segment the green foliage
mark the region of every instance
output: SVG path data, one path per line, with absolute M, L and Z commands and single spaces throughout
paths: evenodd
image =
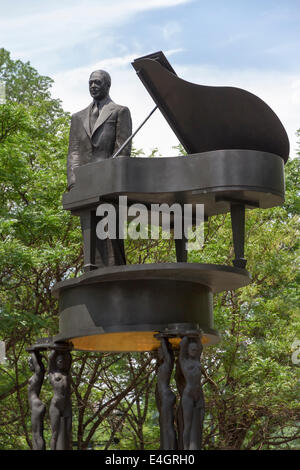
M 216 326 L 222 334 L 222 342 L 217 346 L 206 351 L 205 358 L 207 374 L 205 388 L 208 415 L 205 442 L 207 448 L 259 449 L 288 448 L 298 445 L 300 412 L 299 399 L 299 370 L 291 360 L 291 347 L 294 340 L 300 337 L 299 308 L 299 291 L 297 287 L 297 260 L 299 252 L 299 199 L 296 174 L 299 175 L 299 160 L 295 159 L 286 164 L 287 191 L 285 204 L 281 207 L 265 210 L 247 211 L 246 234 L 246 248 L 247 268 L 252 275 L 253 281 L 249 286 L 234 292 L 223 293 L 215 297 L 215 316 Z M 206 244 L 199 258 L 214 262 L 228 263 L 232 255 L 229 216 L 219 216 L 210 220 L 206 234 Z
M 82 266 L 81 237 L 78 218 L 61 209 L 61 197 L 66 188 L 65 170 L 70 116 L 63 111 L 59 100 L 53 99 L 50 92 L 52 79 L 41 76 L 27 63 L 12 60 L 8 52 L 0 49 L 0 80 L 5 81 L 7 103 L 0 106 L 0 235 L 1 239 L 0 254 L 0 339 L 6 341 L 7 361 L 0 368 L 0 449 L 23 449 L 31 447 L 30 414 L 27 402 L 26 386 L 30 373 L 25 349 L 39 337 L 55 335 L 58 329 L 57 302 L 50 294 L 53 284 L 67 277 L 80 275 Z M 286 200 L 284 206 L 266 210 L 246 211 L 246 255 L 253 282 L 245 288 L 215 296 L 215 324 L 223 339 L 218 345 L 206 349 L 203 356 L 203 379 L 207 411 L 204 432 L 204 446 L 208 449 L 274 449 L 299 448 L 300 432 L 299 367 L 291 362 L 291 347 L 294 340 L 300 338 L 297 264 L 299 249 L 299 159 L 293 159 L 286 164 Z M 92 445 L 96 448 L 155 449 L 159 447 L 158 415 L 155 404 L 155 360 L 151 354 L 94 354 L 74 353 L 72 371 L 73 408 L 74 412 L 73 440 L 84 450 Z M 189 262 L 230 264 L 233 257 L 230 217 L 221 215 L 210 219 L 205 225 L 205 243 L 202 250 L 189 253 Z M 173 240 L 128 240 L 125 246 L 129 263 L 150 263 L 176 261 Z M 52 394 L 47 380 L 40 397 L 49 406 Z M 45 435 L 48 444 L 50 437 L 50 426 L 46 420 Z M 134 150 L 133 156 L 142 156 L 142 150 Z M 150 156 L 159 157 L 159 151 L 155 148 Z M 175 152 L 185 154 L 180 145 Z
M 0 136 L 0 217 L 0 235 L 1 239 L 0 254 L 1 273 L 0 300 L 0 323 L 1 339 L 6 342 L 8 361 L 1 369 L 0 389 L 2 398 L 0 413 L 0 423 L 4 432 L 4 440 L 11 421 L 13 427 L 12 436 L 16 431 L 16 440 L 10 439 L 10 446 L 23 447 L 30 444 L 25 384 L 28 379 L 28 370 L 25 348 L 41 336 L 50 336 L 57 333 L 57 302 L 51 297 L 51 288 L 54 282 L 64 278 L 69 273 L 80 269 L 80 232 L 77 227 L 78 221 L 61 209 L 61 197 L 66 188 L 65 167 L 66 151 L 68 139 L 69 115 L 63 111 L 58 100 L 52 98 L 50 92 L 51 79 L 41 76 L 28 64 L 11 60 L 7 51 L 0 50 L 0 79 L 5 81 L 7 103 L 0 106 L 1 131 Z M 6 444 L 0 443 L 0 448 L 6 448 Z

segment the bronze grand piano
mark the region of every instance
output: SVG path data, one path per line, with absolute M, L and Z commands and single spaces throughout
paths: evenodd
M 231 212 L 235 258 L 232 266 L 188 264 L 183 241 L 176 242 L 177 263 L 103 268 L 89 272 L 75 280 L 64 281 L 55 286 L 54 293 L 60 297 L 61 329 L 58 339 L 71 340 L 76 349 L 131 350 L 134 342 L 136 350 L 149 350 L 158 346 L 153 333 L 161 331 L 168 325 L 197 324 L 204 332 L 203 341 L 209 343 L 217 341 L 217 334 L 213 328 L 211 295 L 215 292 L 240 287 L 250 282 L 250 277 L 245 269 L 244 248 L 244 228 L 245 208 L 270 208 L 284 202 L 284 166 L 289 154 L 289 142 L 281 122 L 267 104 L 249 92 L 234 87 L 212 87 L 193 84 L 179 78 L 161 51 L 135 60 L 132 64 L 142 82 L 189 155 L 166 158 L 135 158 L 119 156 L 75 168 L 76 183 L 74 188 L 63 196 L 63 207 L 76 215 L 89 209 L 92 221 L 84 233 L 85 253 L 85 265 L 91 262 L 93 239 L 97 233 L 91 231 L 97 206 L 103 201 L 117 201 L 120 195 L 126 195 L 129 203 L 141 202 L 148 206 L 153 203 L 203 203 L 206 218 L 216 214 Z
M 141 202 L 147 205 L 154 203 L 204 203 L 205 217 L 231 211 L 236 258 L 234 262 L 236 266 L 244 267 L 243 252 L 243 244 L 244 208 L 268 208 L 281 204 L 284 199 L 284 176 L 283 167 L 289 155 L 289 144 L 286 132 L 277 116 L 261 99 L 246 91 L 231 87 L 214 87 L 192 84 L 178 77 L 161 51 L 135 60 L 132 64 L 138 75 L 188 154 L 188 156 L 150 159 L 124 157 L 95 162 L 75 169 L 77 183 L 74 189 L 63 196 L 63 207 L 78 215 L 82 209 L 98 205 L 100 201 L 115 201 L 119 195 L 127 195 L 129 203 Z M 186 261 L 186 253 L 177 241 L 177 261 Z

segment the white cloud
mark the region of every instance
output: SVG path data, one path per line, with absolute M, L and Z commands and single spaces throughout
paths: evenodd
M 163 26 L 162 30 L 163 34 L 163 36 L 166 40 L 170 40 L 171 39 L 179 33 L 181 32 L 181 27 L 179 23 L 175 21 L 171 21 L 173 22 L 169 22 Z
M 249 38 L 250 34 L 249 32 L 242 32 L 240 33 L 235 33 L 231 34 L 226 38 L 222 38 L 222 42 L 217 43 L 217 47 L 219 47 L 224 48 L 232 45 L 238 43 L 242 43 L 240 42 Z M 251 33 L 254 34 L 254 33 L 255 32 Z
M 34 56 L 78 44 L 84 41 L 93 39 L 97 35 L 99 52 L 106 43 L 106 36 L 111 34 L 110 28 L 116 31 L 118 26 L 140 12 L 161 8 L 172 7 L 192 1 L 189 0 L 100 0 L 91 0 L 87 2 L 55 3 L 46 8 L 44 7 L 34 13 L 18 15 L 17 8 L 13 16 L 7 16 L 3 10 L 0 20 L 0 43 L 21 57 L 26 55 Z M 105 39 L 103 45 L 99 38 Z

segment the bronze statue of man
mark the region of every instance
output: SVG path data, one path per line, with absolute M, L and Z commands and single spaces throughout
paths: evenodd
M 43 434 L 44 426 L 44 419 L 46 411 L 46 407 L 39 397 L 44 379 L 45 369 L 40 352 L 38 351 L 31 351 L 31 356 L 29 360 L 29 366 L 32 372 L 34 372 L 33 376 L 29 379 L 28 392 L 28 398 L 31 411 L 32 433 L 33 450 L 45 450 L 45 442 Z
M 69 141 L 68 163 L 67 167 L 68 185 L 69 190 L 74 186 L 75 182 L 74 168 L 78 166 L 110 158 L 121 146 L 132 133 L 132 125 L 130 113 L 128 108 L 117 104 L 112 101 L 109 95 L 111 83 L 110 75 L 105 70 L 96 70 L 90 75 L 89 82 L 89 88 L 93 101 L 88 107 L 76 113 L 72 116 Z M 132 145 L 128 144 L 122 152 L 122 155 L 130 155 Z
M 76 113 L 72 116 L 70 132 L 67 168 L 68 186 L 69 192 L 76 184 L 74 169 L 79 166 L 107 159 L 113 156 L 132 133 L 132 123 L 129 109 L 113 102 L 109 95 L 111 83 L 110 75 L 105 70 L 96 70 L 89 77 L 89 90 L 93 100 L 88 107 Z M 126 264 L 123 240 L 113 239 L 99 240 L 96 236 L 94 241 L 90 243 L 85 241 L 89 237 L 90 230 L 94 231 L 97 220 L 95 214 L 90 211 L 83 211 L 80 218 L 84 238 L 85 271 L 99 267 Z M 131 150 L 131 141 L 122 151 L 122 155 L 130 156 Z

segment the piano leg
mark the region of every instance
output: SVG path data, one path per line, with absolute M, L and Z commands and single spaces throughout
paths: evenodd
M 88 209 L 80 213 L 81 226 L 83 237 L 83 250 L 84 264 L 83 268 L 85 272 L 97 269 L 97 265 L 95 264 L 96 244 L 96 212 Z
M 233 266 L 241 268 L 245 268 L 247 262 L 244 256 L 245 227 L 245 205 L 241 203 L 237 202 L 231 202 L 231 219 L 233 238 L 234 250 L 235 254 L 235 258 L 233 261 Z
M 186 240 L 183 236 L 183 239 L 175 239 L 176 256 L 177 262 L 187 262 L 187 251 L 185 247 L 186 241 Z
M 187 253 L 186 246 L 187 240 L 184 234 L 184 219 L 183 217 L 181 218 L 182 224 L 182 238 L 180 239 L 175 239 L 175 243 L 176 255 L 177 262 L 187 262 Z
M 97 237 L 96 230 L 97 224 L 102 217 L 96 216 L 96 210 L 88 209 L 80 213 L 80 218 L 83 237 L 83 251 L 84 263 L 83 270 L 86 272 L 103 267 L 122 265 L 126 265 L 126 259 L 123 239 L 109 239 L 101 240 Z M 118 224 L 116 229 L 118 234 L 119 229 Z M 118 220 L 118 212 L 117 214 L 117 222 Z

